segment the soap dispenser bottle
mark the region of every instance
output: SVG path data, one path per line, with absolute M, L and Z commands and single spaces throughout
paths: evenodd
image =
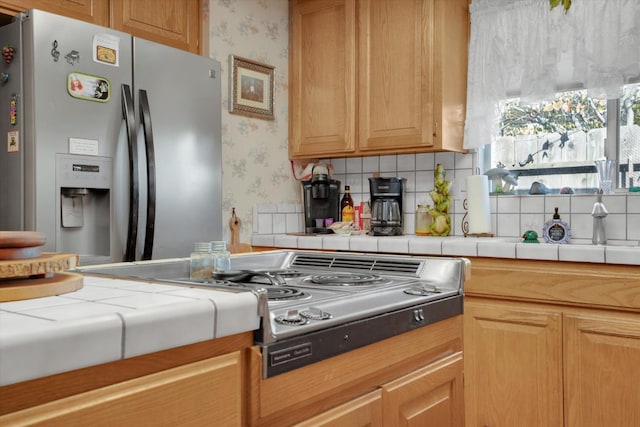
M 571 230 L 568 224 L 561 219 L 557 208 L 556 206 L 554 215 L 552 220 L 548 221 L 544 226 L 543 230 L 543 234 L 544 238 L 547 243 L 555 243 L 559 244 L 566 243 L 569 241 L 571 234 Z

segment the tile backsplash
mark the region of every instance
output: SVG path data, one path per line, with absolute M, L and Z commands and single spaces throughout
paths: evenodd
M 447 153 L 394 155 L 333 159 L 324 161 L 333 165 L 333 178 L 341 181 L 341 186 L 349 185 L 355 204 L 370 200 L 368 178 L 377 172 L 382 176 L 398 176 L 406 179 L 404 210 L 405 234 L 414 234 L 414 224 L 415 210 L 418 203 L 432 204 L 428 191 L 434 188 L 434 172 L 436 164 L 442 164 L 446 172 L 446 179 L 452 181 L 451 191 L 453 204 L 450 210 L 452 225 L 452 235 L 463 236 L 462 225 L 465 210 L 462 203 L 466 197 L 465 178 L 473 173 L 473 158 L 472 154 Z M 566 195 L 555 194 L 551 195 L 512 195 L 490 196 L 492 231 L 498 237 L 519 237 L 527 230 L 534 230 L 542 237 L 542 230 L 545 223 L 552 219 L 556 206 L 562 220 L 568 223 L 572 231 L 572 239 L 590 241 L 592 236 L 593 219 L 591 213 L 595 199 L 594 194 L 582 194 Z M 609 213 L 605 220 L 607 237 L 611 241 L 640 240 L 640 193 L 622 192 L 603 196 L 603 202 Z M 258 204 L 254 206 L 253 223 L 253 234 L 270 234 L 299 233 L 305 231 L 301 199 L 299 204 Z

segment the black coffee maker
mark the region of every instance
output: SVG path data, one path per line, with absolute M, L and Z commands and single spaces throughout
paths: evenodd
M 403 208 L 404 178 L 392 177 L 389 178 L 379 177 L 369 178 L 371 201 L 371 230 L 370 234 L 381 236 L 394 236 L 403 234 Z
M 306 234 L 327 233 L 333 232 L 327 226 L 327 219 L 330 221 L 340 221 L 340 181 L 329 178 L 329 174 L 327 168 L 322 166 L 313 168 L 311 180 L 306 181 L 302 181 L 304 200 L 305 230 Z

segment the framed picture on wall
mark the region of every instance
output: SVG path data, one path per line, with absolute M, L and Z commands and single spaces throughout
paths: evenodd
M 232 55 L 231 58 L 231 72 L 229 112 L 231 113 L 270 120 L 274 120 L 274 67 L 244 58 Z

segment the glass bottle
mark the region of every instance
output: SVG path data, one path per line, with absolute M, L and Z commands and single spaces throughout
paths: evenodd
M 211 278 L 213 274 L 214 265 L 215 259 L 212 252 L 211 242 L 196 242 L 194 248 L 194 252 L 191 253 L 190 260 L 190 278 L 195 280 Z
M 355 218 L 355 212 L 354 203 L 352 197 L 350 193 L 350 186 L 345 185 L 344 190 L 344 194 L 340 204 L 341 208 L 341 221 L 346 222 L 353 222 Z
M 429 212 L 430 205 L 424 204 L 418 204 L 417 209 L 415 213 L 415 235 L 422 236 L 430 235 L 430 226 L 432 222 L 432 218 Z
M 213 271 L 217 273 L 228 271 L 231 269 L 231 261 L 230 252 L 226 248 L 226 241 L 211 241 L 211 248 L 214 260 L 214 267 Z

